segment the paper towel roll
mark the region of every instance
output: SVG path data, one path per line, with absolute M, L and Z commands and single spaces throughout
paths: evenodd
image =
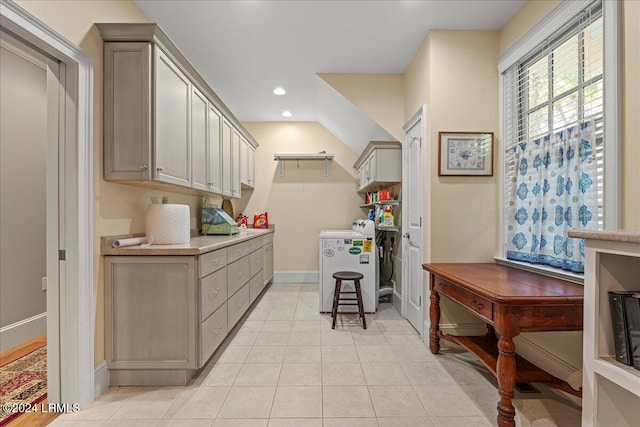
M 188 205 L 174 204 L 151 204 L 147 210 L 146 223 L 146 238 L 149 243 L 154 244 L 177 244 L 188 243 L 190 239 L 190 210 Z

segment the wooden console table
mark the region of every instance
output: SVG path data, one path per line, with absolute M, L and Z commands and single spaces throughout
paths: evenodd
M 581 397 L 581 391 L 572 389 L 569 384 L 549 374 L 516 354 L 513 338 L 521 332 L 556 331 L 571 331 L 582 330 L 583 320 L 583 286 L 569 282 L 498 264 L 423 264 L 423 269 L 430 272 L 430 349 L 433 354 L 439 353 L 441 338 L 458 344 L 475 354 L 486 367 L 498 378 L 499 396 L 497 422 L 500 427 L 515 426 L 515 410 L 512 403 L 515 383 L 540 382 Z M 439 330 L 440 312 L 440 294 L 449 297 L 483 320 L 488 324 L 488 333 L 484 336 L 456 336 L 444 334 Z

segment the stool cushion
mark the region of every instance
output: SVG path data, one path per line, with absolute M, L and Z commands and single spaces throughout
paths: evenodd
M 363 279 L 364 275 L 358 272 L 348 271 L 341 271 L 333 273 L 332 277 L 336 279 L 347 280 L 356 280 Z

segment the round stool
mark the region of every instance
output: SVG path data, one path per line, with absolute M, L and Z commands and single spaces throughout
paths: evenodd
M 332 329 L 335 329 L 338 311 L 338 306 L 343 305 L 357 305 L 358 307 L 359 314 L 362 320 L 363 328 L 367 329 L 360 281 L 364 277 L 362 273 L 350 271 L 340 271 L 335 273 L 331 276 L 336 279 L 333 301 L 332 312 Z M 343 292 L 341 288 L 343 280 L 352 281 L 354 282 L 355 292 Z M 357 298 L 341 298 L 341 294 L 355 294 Z M 340 302 L 342 301 L 349 301 L 347 302 Z

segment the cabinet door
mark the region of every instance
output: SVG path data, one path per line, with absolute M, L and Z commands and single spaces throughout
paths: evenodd
M 232 140 L 232 144 L 231 161 L 232 165 L 231 169 L 232 177 L 231 181 L 232 185 L 231 189 L 232 197 L 240 198 L 241 194 L 241 184 L 240 179 L 241 171 L 240 166 L 241 162 L 240 153 L 240 145 L 241 141 L 239 132 L 233 127 Z
M 104 179 L 109 180 L 151 180 L 151 134 L 150 130 L 151 116 L 151 45 L 147 43 L 104 43 Z
M 197 323 L 195 267 L 194 257 L 172 256 L 107 256 L 105 260 L 105 313 L 106 359 L 111 369 L 172 369 L 197 368 L 196 351 L 197 346 L 196 339 Z
M 370 183 L 374 182 L 378 180 L 377 173 L 377 160 L 376 151 L 374 150 L 372 154 L 370 156 L 367 162 L 368 166 L 368 179 L 369 177 L 368 183 Z
M 227 196 L 231 196 L 232 163 L 231 162 L 231 148 L 232 128 L 229 122 L 225 119 L 223 119 L 222 128 L 222 159 L 221 163 L 222 169 L 222 195 Z
M 192 86 L 191 99 L 191 151 L 192 167 L 191 182 L 192 188 L 207 191 L 209 190 L 207 165 L 208 155 L 208 143 L 207 139 L 208 135 L 207 123 L 208 111 L 208 102 L 205 96 Z
M 241 137 L 240 151 L 241 165 L 241 184 L 243 188 L 254 188 L 254 149 L 252 145 L 243 137 Z
M 248 149 L 247 150 L 248 155 L 247 162 L 247 185 L 252 188 L 256 187 L 255 186 L 255 182 L 254 177 L 255 177 L 254 164 L 255 149 L 249 144 L 247 144 Z
M 155 173 L 154 178 L 159 181 L 184 186 L 191 186 L 190 119 L 190 99 L 191 85 L 189 80 L 178 68 L 160 49 L 156 47 L 155 64 L 155 161 Z
M 268 243 L 270 244 L 265 245 L 263 249 L 264 261 L 264 284 L 268 283 L 272 280 L 273 276 L 273 268 L 274 258 L 273 247 L 273 243 Z
M 241 136 L 240 149 L 240 179 L 242 187 L 248 185 L 248 153 L 249 145 L 247 141 Z
M 221 142 L 222 116 L 210 103 L 209 108 L 209 119 L 208 154 L 208 177 L 209 191 L 218 194 L 222 194 L 222 171 L 223 169 L 221 160 L 222 140 Z

